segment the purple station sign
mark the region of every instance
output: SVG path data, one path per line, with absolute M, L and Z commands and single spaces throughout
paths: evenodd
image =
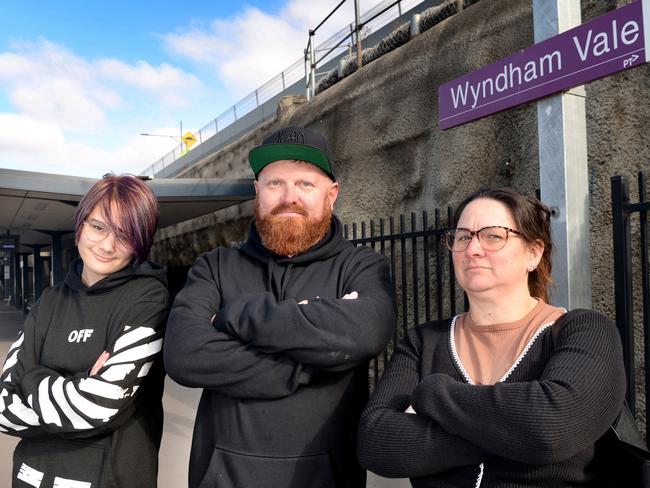
M 650 30 L 650 0 L 637 1 L 608 13 L 459 78 L 439 86 L 439 124 L 441 129 L 446 129 L 600 78 L 616 72 L 641 65 L 647 61 L 650 51 L 650 31 L 646 34 L 644 24 Z

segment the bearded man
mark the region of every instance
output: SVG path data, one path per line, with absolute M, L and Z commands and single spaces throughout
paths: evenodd
M 340 188 L 333 171 L 333 160 L 323 137 L 305 128 L 290 126 L 274 132 L 248 154 L 255 177 L 256 206 L 247 241 L 238 247 L 218 248 L 200 257 L 189 273 L 187 283 L 175 300 L 168 322 L 164 350 L 165 366 L 171 378 L 186 386 L 204 388 L 196 417 L 190 461 L 189 487 L 250 488 L 304 488 L 365 487 L 365 473 L 356 462 L 357 423 L 367 398 L 367 361 L 382 350 L 394 331 L 395 312 L 387 260 L 366 247 L 355 247 L 342 237 L 342 223 L 331 213 Z

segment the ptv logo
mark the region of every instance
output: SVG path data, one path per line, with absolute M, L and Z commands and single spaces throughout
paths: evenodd
M 623 60 L 623 65 L 625 67 L 623 68 L 632 66 L 632 64 L 641 56 L 634 54 L 631 56 Z
M 68 342 L 72 343 L 76 343 L 85 342 L 93 335 L 94 329 L 82 329 L 78 330 L 72 330 L 68 337 Z

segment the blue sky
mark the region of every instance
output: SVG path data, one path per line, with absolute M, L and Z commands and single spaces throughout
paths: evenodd
M 196 1 L 184 3 L 163 1 L 26 0 L 2 0 L 3 27 L 0 31 L 0 168 L 6 168 L 97 177 L 109 171 L 138 173 L 169 151 L 176 144 L 172 138 L 139 136 L 141 132 L 176 135 L 182 120 L 184 130 L 198 130 L 246 95 L 300 58 L 307 41 L 307 29 L 316 26 L 339 0 L 304 0 Z M 324 27 L 320 41 L 353 19 L 353 1 L 349 0 L 339 14 Z M 368 10 L 380 0 L 361 0 L 361 11 Z

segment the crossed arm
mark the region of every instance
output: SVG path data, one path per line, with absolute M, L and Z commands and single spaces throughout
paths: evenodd
M 395 310 L 390 283 L 389 267 L 385 259 L 366 248 L 359 250 L 348 270 L 343 295 L 339 298 L 317 298 L 300 301 L 289 299 L 280 301 L 270 292 L 242 296 L 223 307 L 214 320 L 217 329 L 268 354 L 280 354 L 303 365 L 323 371 L 346 371 L 375 356 L 381 352 L 392 334 L 395 320 Z
M 428 375 L 417 385 L 412 396 L 413 407 L 418 414 L 436 422 L 485 451 L 504 458 L 525 463 L 540 464 L 556 462 L 570 458 L 602 436 L 619 412 L 623 402 L 625 384 L 620 339 L 614 324 L 604 315 L 594 312 L 575 319 L 564 327 L 557 344 L 539 379 L 529 381 L 500 383 L 483 386 L 468 385 L 441 374 Z M 480 421 L 481 429 L 475 428 Z
M 426 476 L 436 474 L 455 467 L 477 465 L 486 459 L 487 453 L 470 442 L 445 430 L 438 422 L 425 416 L 405 413 L 411 404 L 411 395 L 420 381 L 420 377 L 422 345 L 418 336 L 411 331 L 397 346 L 386 369 L 362 415 L 359 430 L 358 458 L 362 466 L 382 476 L 393 478 Z
M 604 433 L 619 411 L 624 397 L 624 376 L 619 335 L 610 320 L 600 314 L 594 313 L 582 317 L 564 327 L 559 340 L 539 379 L 490 385 L 470 385 L 438 372 L 421 378 L 421 337 L 412 330 L 398 346 L 362 417 L 359 436 L 359 457 L 363 466 L 385 476 L 412 477 L 436 474 L 454 467 L 477 464 L 495 456 L 523 463 L 544 464 L 567 459 L 594 442 Z M 416 414 L 405 413 L 411 404 Z
M 269 292 L 242 295 L 226 304 L 221 303 L 218 274 L 206 257 L 199 258 L 189 274 L 187 284 L 177 297 L 168 322 L 165 350 L 165 364 L 169 375 L 179 383 L 189 386 L 209 388 L 234 397 L 247 398 L 278 398 L 289 395 L 308 382 L 315 370 L 339 371 L 352 368 L 381 351 L 392 332 L 394 325 L 394 309 L 387 266 L 383 258 L 373 256 L 349 271 L 350 281 L 345 285 L 347 298 L 310 300 L 300 303 L 293 299 L 279 301 Z
M 168 320 L 164 352 L 164 360 L 167 374 L 177 382 L 185 386 L 212 389 L 229 396 L 244 398 L 279 398 L 293 393 L 301 385 L 309 382 L 311 372 L 301 364 L 279 354 L 267 354 L 237 339 L 217 330 L 213 325 L 211 319 L 221 306 L 221 301 L 216 274 L 207 258 L 203 256 L 199 258 L 189 273 L 186 285 L 176 298 Z
M 10 348 L 0 380 L 0 431 L 12 435 L 30 437 L 52 434 L 80 437 L 93 436 L 114 430 L 129 418 L 134 409 L 138 390 L 162 350 L 162 332 L 167 311 L 167 302 L 156 294 L 155 298 L 144 296 L 130 311 L 122 331 L 110 350 L 101 355 L 90 372 L 80 372 L 74 375 L 65 375 L 39 364 L 36 359 L 35 314 L 30 314 L 18 339 Z

